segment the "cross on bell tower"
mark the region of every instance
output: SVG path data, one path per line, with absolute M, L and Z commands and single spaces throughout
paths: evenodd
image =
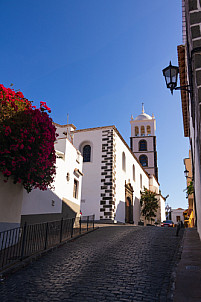
M 142 113 L 144 113 L 144 103 L 142 103 Z

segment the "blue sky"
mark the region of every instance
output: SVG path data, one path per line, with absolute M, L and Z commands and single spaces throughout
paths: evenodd
M 182 44 L 182 26 L 181 1 L 169 0 L 146 0 L 142 1 L 132 0 L 26 0 L 0 0 L 1 31 L 0 64 L 0 83 L 7 87 L 14 82 L 14 89 L 20 89 L 28 99 L 34 101 L 34 105 L 38 106 L 40 101 L 45 101 L 52 110 L 51 116 L 56 123 L 65 124 L 69 112 L 69 123 L 73 123 L 78 129 L 102 126 L 115 125 L 129 145 L 130 134 L 130 117 L 132 113 L 134 117 L 141 113 L 141 102 L 145 103 L 145 112 L 156 117 L 156 126 L 159 178 L 163 196 L 169 195 L 168 202 L 173 208 L 180 207 L 187 207 L 187 200 L 183 191 L 186 186 L 184 175 L 183 158 L 188 157 L 189 141 L 183 135 L 183 124 L 181 107 L 180 92 L 176 91 L 172 97 L 166 86 L 161 70 L 168 65 L 170 60 L 177 66 L 177 45 Z

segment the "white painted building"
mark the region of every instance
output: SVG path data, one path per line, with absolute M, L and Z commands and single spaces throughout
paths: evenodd
M 175 225 L 176 223 L 177 225 L 178 221 L 182 221 L 184 224 L 184 218 L 183 213 L 185 210 L 181 208 L 176 208 L 178 209 L 172 209 L 171 214 L 172 218 L 172 222 L 173 221 Z
M 24 189 L 23 193 L 22 212 L 22 224 L 26 221 L 30 223 L 42 222 L 55 220 L 63 218 L 74 217 L 80 214 L 81 188 L 82 186 L 82 165 L 83 159 L 81 153 L 74 147 L 70 133 L 75 127 L 72 125 L 62 127 L 55 124 L 59 136 L 55 144 L 55 148 L 57 156 L 56 163 L 56 176 L 53 185 L 55 189 L 49 189 L 45 191 L 42 191 L 38 189 L 33 190 L 28 194 Z
M 118 131 L 115 126 L 108 126 L 89 129 L 77 130 L 74 131 L 74 144 L 81 152 L 83 156 L 83 174 L 84 172 L 81 206 L 82 215 L 86 215 L 94 213 L 96 220 L 116 220 L 122 222 L 131 222 L 135 221 L 138 222 L 140 218 L 140 191 L 145 187 L 149 188 L 149 178 L 147 174 L 141 166 Z
M 83 173 L 84 173 L 82 190 L 81 205 L 81 211 L 83 215 L 88 215 L 95 214 L 95 220 L 110 221 L 128 222 L 137 224 L 140 220 L 140 192 L 145 187 L 152 190 L 157 193 L 159 204 L 159 209 L 157 213 L 157 221 L 165 220 L 165 201 L 159 190 L 159 185 L 156 174 L 158 167 L 151 164 L 150 174 L 146 171 L 130 148 L 126 143 L 114 125 L 94 128 L 77 130 L 72 129 L 73 138 L 75 147 L 80 151 L 83 156 Z M 147 121 L 143 120 L 151 129 L 151 136 L 144 137 L 152 148 L 149 152 L 152 158 L 156 158 L 155 133 L 155 119 L 150 117 Z M 65 128 L 67 125 L 61 126 L 57 125 L 57 127 Z M 133 131 L 133 126 L 131 122 L 131 131 Z M 133 140 L 135 145 L 135 138 Z

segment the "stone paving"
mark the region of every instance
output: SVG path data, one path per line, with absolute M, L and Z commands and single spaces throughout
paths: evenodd
M 181 243 L 182 235 L 182 231 L 177 238 L 175 234 L 177 230 L 170 228 L 123 226 L 101 228 L 62 246 L 55 251 L 51 252 L 12 275 L 8 276 L 5 280 L 1 281 L 0 288 L 0 301 L 65 301 L 78 302 L 103 301 L 145 301 L 149 302 L 160 301 L 172 301 L 169 297 L 172 270 L 178 260 L 178 250 Z

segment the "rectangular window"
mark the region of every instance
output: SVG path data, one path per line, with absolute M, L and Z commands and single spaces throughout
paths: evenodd
M 142 190 L 142 174 L 140 174 L 140 187 Z
M 75 178 L 74 180 L 74 184 L 73 193 L 73 197 L 77 199 L 78 199 L 78 187 L 79 183 Z

